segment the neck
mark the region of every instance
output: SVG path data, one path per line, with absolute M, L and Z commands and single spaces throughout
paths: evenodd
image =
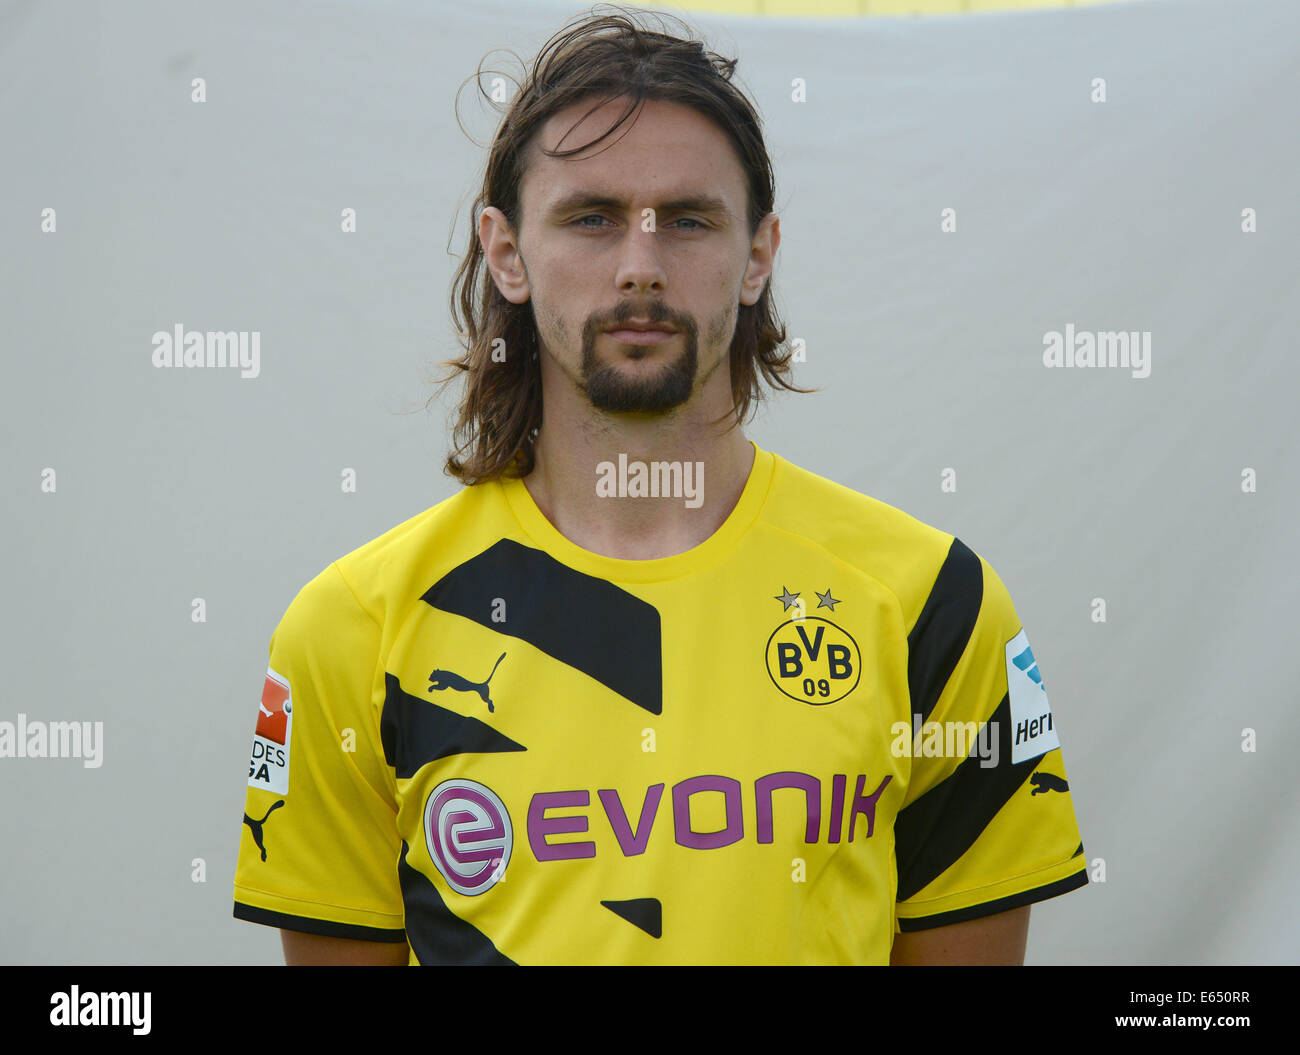
M 754 449 L 738 427 L 711 423 L 725 407 L 684 407 L 666 415 L 601 413 L 588 406 L 548 406 L 535 446 L 535 468 L 523 481 L 538 508 L 563 535 L 589 552 L 620 559 L 645 560 L 675 555 L 699 545 L 717 531 L 737 504 L 753 465 Z

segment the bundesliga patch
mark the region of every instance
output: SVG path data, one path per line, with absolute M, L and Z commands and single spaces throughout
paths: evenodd
M 1060 746 L 1058 735 L 1054 727 L 1045 687 L 1026 634 L 1023 628 L 1005 647 L 1006 667 L 1011 716 L 1012 764 L 1041 756 Z
M 291 686 L 287 678 L 268 667 L 263 689 L 256 728 L 251 749 L 248 786 L 263 789 L 281 795 L 287 795 L 292 719 Z

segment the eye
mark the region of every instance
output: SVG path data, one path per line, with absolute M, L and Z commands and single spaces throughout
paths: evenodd
M 605 218 L 597 214 L 589 214 L 579 218 L 572 222 L 571 226 L 578 226 L 585 229 L 598 230 L 599 226 L 585 223 L 588 220 L 599 220 L 605 223 Z
M 674 222 L 674 224 L 681 223 L 688 223 L 696 225 L 692 228 L 687 228 L 691 230 L 705 229 L 705 225 L 701 222 L 692 218 L 684 218 Z

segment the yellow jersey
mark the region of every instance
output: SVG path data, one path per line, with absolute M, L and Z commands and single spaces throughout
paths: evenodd
M 759 448 L 739 502 L 715 534 L 685 553 L 654 560 L 614 559 L 581 549 L 546 520 L 519 477 L 471 485 L 330 564 L 295 596 L 273 634 L 252 752 L 234 891 L 236 918 L 309 933 L 408 943 L 410 964 L 887 964 L 895 933 L 965 921 L 1056 896 L 1087 883 L 1085 859 L 1045 683 L 1005 586 L 989 564 L 955 537 Z

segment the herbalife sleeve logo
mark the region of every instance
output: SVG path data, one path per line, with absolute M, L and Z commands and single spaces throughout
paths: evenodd
M 1006 667 L 1012 726 L 1012 764 L 1041 756 L 1059 747 L 1059 739 L 1054 727 L 1045 687 L 1026 634 L 1023 628 L 1005 647 Z

